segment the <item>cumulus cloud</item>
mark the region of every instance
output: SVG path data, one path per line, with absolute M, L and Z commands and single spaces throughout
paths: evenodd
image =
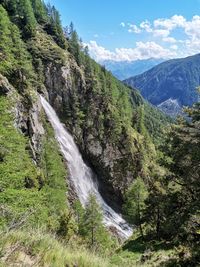
M 167 37 L 168 37 L 170 33 L 170 31 L 166 29 L 157 29 L 153 31 L 153 35 L 156 37 L 164 37 L 162 38 Z
M 125 61 L 130 61 L 146 59 L 151 58 L 169 58 L 176 57 L 176 52 L 162 47 L 162 46 L 154 42 L 136 42 L 136 47 L 132 48 L 116 48 L 114 52 L 112 52 L 97 44 L 96 41 L 90 41 L 87 45 L 89 49 L 91 55 L 96 61 L 100 62 L 104 60 Z
M 140 24 L 140 28 L 144 30 L 149 33 L 153 31 L 153 29 L 151 27 L 151 23 L 147 20 L 144 21 Z
M 200 16 L 196 15 L 191 18 L 191 20 L 187 20 L 186 18 L 181 15 L 176 14 L 168 18 L 158 18 L 151 22 L 147 20 L 142 21 L 139 25 L 131 24 L 129 23 L 127 24 L 129 32 L 138 34 L 143 33 L 147 33 L 148 39 L 152 38 L 153 41 L 160 42 L 164 42 L 169 48 L 169 50 L 179 50 L 179 56 L 184 54 L 185 56 L 197 53 L 199 53 L 200 41 Z M 176 32 L 178 28 L 182 36 L 182 40 L 176 39 Z M 174 45 L 169 46 L 173 43 Z
M 128 30 L 131 34 L 131 32 L 134 33 L 141 33 L 141 29 L 137 26 L 133 24 L 129 24 L 131 23 L 127 24 L 129 25 L 129 29 Z
M 188 22 L 186 23 L 184 28 L 185 30 L 185 32 L 193 41 L 200 40 L 200 16 L 196 16 L 198 15 L 192 17 L 194 18 L 190 21 L 186 21 Z
M 103 47 L 98 45 L 96 41 L 91 41 L 88 43 L 83 45 L 88 46 L 90 54 L 93 58 L 97 61 L 105 60 L 114 58 L 115 54 L 112 52 L 108 50 Z
M 154 20 L 154 27 L 157 28 L 159 27 L 164 28 L 170 31 L 178 27 L 184 27 L 186 22 L 186 20 L 183 16 L 179 15 L 175 15 L 170 18 L 168 19 L 161 18 Z
M 130 48 L 116 48 L 113 52 L 101 46 L 95 41 L 91 41 L 87 44 L 91 55 L 96 61 L 100 62 L 104 60 L 125 61 L 131 61 L 152 58 L 169 58 L 182 57 L 194 54 L 200 52 L 200 16 L 196 15 L 189 20 L 180 15 L 175 15 L 169 18 L 159 18 L 151 22 L 147 20 L 142 21 L 139 25 L 129 23 L 121 22 L 120 24 L 123 28 L 127 27 L 129 32 L 135 34 L 146 33 L 149 40 L 150 37 L 152 41 L 144 42 L 136 42 L 134 47 Z M 181 40 L 175 38 L 177 28 L 182 37 Z M 95 35 L 94 37 L 96 38 L 99 36 Z
M 164 42 L 171 43 L 175 43 L 178 41 L 173 37 L 165 37 L 162 39 Z

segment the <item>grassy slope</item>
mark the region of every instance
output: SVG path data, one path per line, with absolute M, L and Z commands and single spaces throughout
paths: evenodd
M 3 238 L 0 239 L 0 254 L 1 252 L 0 265 L 9 267 L 14 266 L 38 266 L 67 267 L 65 266 L 72 267 L 76 266 L 81 267 L 108 267 L 115 266 L 110 264 L 108 260 L 102 258 L 97 256 L 91 252 L 89 252 L 83 248 L 71 247 L 69 245 L 62 243 L 55 239 L 55 237 L 49 234 L 44 234 L 38 231 L 27 232 L 23 231 L 16 231 L 5 234 Z
M 8 97 L 0 96 L 0 114 L 1 118 L 0 123 L 0 187 L 1 191 L 0 196 L 0 214 L 2 215 L 0 221 L 0 227 L 8 227 L 16 221 L 20 221 L 26 214 L 28 218 L 26 221 L 27 225 L 35 226 L 50 225 L 55 230 L 58 226 L 60 213 L 67 209 L 66 200 L 66 193 L 67 189 L 66 184 L 66 170 L 56 142 L 54 138 L 53 131 L 47 123 L 45 125 L 47 134 L 44 136 L 43 145 L 43 153 L 41 167 L 36 167 L 31 158 L 31 154 L 29 150 L 28 140 L 26 138 L 21 132 L 14 127 L 14 117 L 10 110 L 10 106 L 13 106 L 12 100 Z

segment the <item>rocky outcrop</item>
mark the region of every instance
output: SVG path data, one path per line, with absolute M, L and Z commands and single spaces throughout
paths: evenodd
M 65 115 L 73 110 L 74 96 L 79 96 L 80 101 L 84 102 L 88 101 L 84 95 L 85 90 L 85 80 L 80 68 L 72 62 L 69 61 L 65 66 L 58 65 L 50 63 L 45 67 L 45 80 L 46 92 L 44 92 L 49 101 L 65 124 L 67 128 L 73 135 L 80 150 L 84 158 L 98 176 L 100 191 L 104 197 L 117 210 L 116 203 L 122 203 L 124 192 L 141 170 L 140 159 L 140 149 L 138 146 L 138 141 L 139 135 L 132 138 L 134 140 L 129 140 L 126 132 L 122 133 L 119 140 L 115 142 L 104 133 L 103 139 L 99 137 L 99 128 L 95 126 L 95 110 L 91 117 L 92 124 L 90 128 L 86 123 L 86 119 L 81 127 L 74 121 L 72 112 L 69 116 Z M 96 99 L 97 109 L 98 111 L 98 99 Z M 71 111 L 67 110 L 71 107 Z
M 12 109 L 11 109 L 14 115 L 14 123 L 16 127 L 21 130 L 23 134 L 29 137 L 29 141 L 33 159 L 36 163 L 39 160 L 41 152 L 42 137 L 43 137 L 45 131 L 44 130 L 41 119 L 42 112 L 42 107 L 39 98 L 35 93 L 35 100 L 31 102 L 31 106 L 25 105 L 25 101 L 23 97 L 19 95 L 15 88 L 10 84 L 6 78 L 0 75 L 0 94 L 7 95 L 10 99 L 13 104 Z

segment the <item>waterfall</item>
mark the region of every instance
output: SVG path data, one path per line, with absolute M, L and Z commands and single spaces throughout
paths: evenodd
M 55 136 L 60 146 L 61 151 L 63 155 L 67 162 L 71 180 L 75 188 L 77 194 L 82 205 L 85 206 L 87 202 L 89 194 L 93 193 L 96 197 L 97 201 L 101 207 L 103 212 L 103 221 L 106 227 L 114 227 L 122 238 L 127 238 L 131 236 L 132 230 L 122 217 L 111 208 L 103 199 L 98 190 L 98 184 L 94 174 L 92 170 L 85 164 L 79 151 L 72 137 L 65 128 L 60 121 L 54 110 L 46 100 L 40 95 L 42 105 L 51 124 L 55 132 Z

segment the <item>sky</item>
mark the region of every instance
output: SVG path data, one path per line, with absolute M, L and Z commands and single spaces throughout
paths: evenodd
M 124 61 L 131 61 L 140 59 L 157 58 L 162 58 L 166 59 L 171 58 L 184 57 L 195 54 L 200 53 L 200 0 L 50 0 L 49 2 L 59 10 L 63 26 L 69 25 L 71 21 L 74 23 L 75 28 L 82 39 L 85 45 L 88 45 L 91 56 L 98 62 L 105 60 Z

